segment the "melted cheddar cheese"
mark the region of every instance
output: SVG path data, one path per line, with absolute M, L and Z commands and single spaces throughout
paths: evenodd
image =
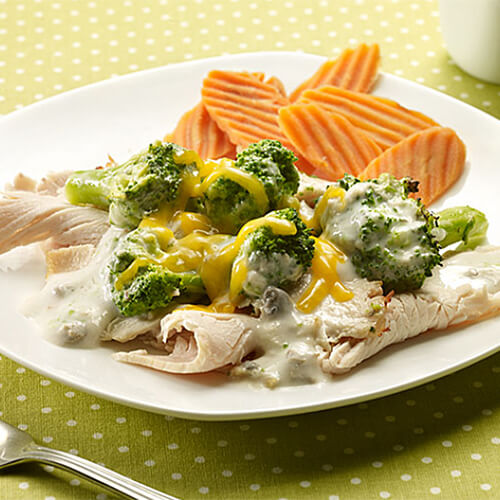
M 248 234 L 265 225 L 270 227 L 273 233 L 279 235 L 293 235 L 296 231 L 295 225 L 290 221 L 269 215 L 248 222 L 241 229 L 233 242 L 220 249 L 220 251 L 207 255 L 200 269 L 201 277 L 204 283 L 209 297 L 212 301 L 223 295 L 229 287 L 229 297 L 231 301 L 236 301 L 246 278 L 246 265 L 235 262 L 233 266 L 234 262 L 245 239 Z M 233 267 L 233 272 L 231 272 L 231 267 Z
M 171 227 L 178 227 L 180 231 L 185 236 L 197 231 L 202 231 L 208 233 L 214 233 L 216 230 L 208 217 L 202 214 L 193 212 L 180 211 L 175 213 L 171 220 Z
M 320 231 L 320 221 L 322 216 L 328 205 L 328 201 L 334 198 L 338 198 L 342 204 L 343 207 L 344 203 L 345 190 L 339 187 L 333 185 L 327 188 L 327 189 L 318 202 L 315 207 L 313 215 L 309 218 L 302 216 L 302 219 L 307 226 L 308 227 L 318 232 Z
M 304 313 L 311 313 L 324 299 L 329 294 L 339 302 L 349 301 L 353 296 L 352 292 L 346 289 L 340 280 L 337 271 L 337 263 L 346 261 L 345 255 L 326 239 L 319 238 L 315 238 L 315 251 L 311 267 L 311 282 L 296 303 L 297 308 Z
M 198 196 L 205 192 L 210 186 L 214 182 L 221 177 L 227 178 L 235 182 L 247 190 L 254 198 L 260 209 L 264 211 L 269 207 L 269 201 L 266 192 L 262 183 L 257 177 L 249 173 L 234 167 L 234 162 L 229 159 L 224 159 L 218 162 L 212 161 L 205 162 L 205 168 L 208 166 L 210 170 L 200 185 L 196 188 L 196 195 Z
M 233 312 L 241 300 L 241 294 L 248 272 L 248 263 L 245 255 L 238 255 L 245 239 L 250 233 L 263 226 L 269 226 L 275 235 L 294 235 L 297 230 L 294 224 L 288 220 L 269 215 L 247 222 L 235 237 L 229 235 L 215 234 L 216 230 L 205 215 L 184 211 L 189 197 L 201 196 L 211 184 L 221 177 L 229 178 L 243 187 L 254 197 L 258 205 L 264 210 L 268 209 L 269 201 L 263 185 L 255 176 L 235 168 L 233 160 L 202 161 L 195 151 L 185 151 L 175 156 L 176 163 L 195 164 L 197 169 L 184 173 L 181 195 L 174 206 L 167 205 L 142 220 L 139 227 L 150 229 L 157 237 L 161 248 L 166 253 L 157 259 L 136 259 L 115 281 L 117 291 L 134 278 L 140 268 L 149 264 L 159 264 L 173 272 L 184 272 L 195 271 L 199 273 L 211 302 L 209 306 L 195 305 L 183 305 L 182 309 L 193 309 L 215 312 Z M 325 239 L 315 238 L 315 252 L 311 267 L 311 282 L 298 300 L 296 306 L 303 313 L 311 313 L 329 293 L 338 301 L 348 301 L 353 295 L 341 283 L 336 269 L 337 263 L 345 261 L 345 256 L 331 243 Z M 339 187 L 330 186 L 316 206 L 313 216 L 304 221 L 308 227 L 318 230 L 321 218 L 330 199 L 339 198 L 343 204 L 345 191 Z M 184 237 L 177 239 L 169 226 L 179 228 Z M 296 206 L 299 202 L 293 197 Z

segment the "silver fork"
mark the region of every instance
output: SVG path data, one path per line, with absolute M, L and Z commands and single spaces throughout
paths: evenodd
M 146 486 L 104 467 L 72 454 L 44 447 L 37 444 L 30 435 L 0 420 L 0 469 L 17 464 L 34 461 L 51 465 L 74 473 L 124 497 L 136 500 L 179 500 L 179 499 Z

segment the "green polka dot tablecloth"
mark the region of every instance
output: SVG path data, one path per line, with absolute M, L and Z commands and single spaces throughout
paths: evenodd
M 500 358 L 498 354 L 468 368 L 429 384 L 389 397 L 354 406 L 300 416 L 253 421 L 213 423 L 191 421 L 155 415 L 102 400 L 42 377 L 2 356 L 0 360 L 0 418 L 32 434 L 41 443 L 91 459 L 156 488 L 185 499 L 382 499 L 489 499 L 500 498 Z M 0 113 L 8 113 L 53 95 L 85 84 L 160 65 L 228 53 L 267 50 L 300 50 L 333 57 L 346 47 L 363 42 L 378 42 L 381 46 L 383 70 L 436 88 L 500 118 L 500 86 L 480 82 L 460 70 L 448 57 L 440 33 L 438 7 L 436 1 L 370 0 L 290 0 L 286 1 L 200 0 L 0 0 Z M 0 474 L 0 500 L 77 500 L 113 498 L 96 487 L 50 467 L 23 465 Z

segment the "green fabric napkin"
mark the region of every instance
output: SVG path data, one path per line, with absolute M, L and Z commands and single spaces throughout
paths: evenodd
M 83 456 L 184 499 L 347 499 L 500 498 L 500 430 L 500 354 L 430 384 L 372 402 L 301 416 L 227 423 L 196 422 L 155 415 L 99 399 L 42 377 L 3 357 L 0 361 L 0 418 L 29 432 L 41 443 Z M 229 53 L 265 50 L 299 50 L 335 57 L 343 48 L 363 42 L 378 42 L 381 46 L 383 70 L 436 88 L 500 118 L 500 86 L 480 82 L 460 70 L 447 56 L 440 34 L 437 1 L 367 0 L 288 0 L 284 1 L 202 0 L 18 0 L 4 0 L 0 2 L 0 113 L 7 113 L 60 92 L 125 73 L 170 63 Z M 0 500 L 106 499 L 104 492 L 75 476 L 37 465 L 24 465 L 0 474 Z

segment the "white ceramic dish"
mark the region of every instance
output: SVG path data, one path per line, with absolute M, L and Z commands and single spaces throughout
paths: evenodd
M 39 372 L 76 388 L 128 405 L 156 412 L 205 420 L 223 420 L 264 417 L 307 412 L 350 404 L 397 392 L 450 373 L 500 350 L 500 317 L 454 331 L 427 334 L 385 350 L 348 375 L 333 377 L 330 382 L 318 385 L 256 390 L 243 383 L 231 383 L 222 375 L 192 376 L 173 376 L 112 361 L 110 353 L 122 347 L 106 344 L 92 350 L 59 347 L 48 343 L 39 336 L 34 324 L 17 312 L 24 297 L 34 292 L 43 282 L 43 269 L 34 265 L 0 274 L 0 351 L 9 357 Z M 179 64 L 135 74 L 93 85 L 57 96 L 12 114 L 0 121 L 0 183 L 8 181 L 19 171 L 38 177 L 51 169 L 88 168 L 101 164 L 109 153 L 117 160 L 122 160 L 172 129 L 180 115 L 198 101 L 202 77 L 211 69 L 243 69 L 276 74 L 291 89 L 315 70 L 324 58 L 300 53 L 269 52 L 228 56 Z M 500 174 L 498 159 L 500 155 L 500 121 L 478 110 L 437 92 L 385 73 L 378 82 L 375 94 L 392 98 L 406 106 L 420 110 L 442 124 L 454 128 L 466 143 L 468 150 L 468 164 L 464 175 L 437 207 L 470 203 L 490 216 L 490 242 L 500 244 L 500 221 L 498 217 Z

